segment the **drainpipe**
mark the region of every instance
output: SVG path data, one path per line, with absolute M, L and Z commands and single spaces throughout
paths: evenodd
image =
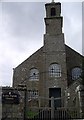
M 51 120 L 54 120 L 54 97 L 51 97 Z

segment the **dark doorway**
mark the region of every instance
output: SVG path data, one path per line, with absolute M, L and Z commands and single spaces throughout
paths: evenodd
M 49 88 L 49 98 L 53 97 L 56 98 L 60 98 L 61 96 L 61 88 Z M 57 99 L 59 100 L 54 100 L 54 106 L 55 108 L 60 107 L 61 107 L 61 99 Z M 49 105 L 51 108 L 51 101 L 49 101 Z

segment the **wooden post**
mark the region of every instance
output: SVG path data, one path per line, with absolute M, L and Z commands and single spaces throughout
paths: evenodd
M 51 97 L 51 120 L 55 119 L 54 118 L 54 97 Z
M 41 103 L 40 98 L 38 99 L 39 105 L 39 109 L 41 107 Z

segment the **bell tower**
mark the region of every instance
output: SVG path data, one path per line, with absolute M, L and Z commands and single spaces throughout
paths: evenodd
M 59 77 L 50 77 L 48 73 L 47 75 L 46 73 L 45 78 L 46 83 L 45 88 L 46 90 L 44 91 L 49 91 L 50 88 L 54 88 L 55 85 L 55 88 L 60 88 L 61 90 L 61 96 L 64 96 L 65 92 L 64 94 L 65 89 L 67 86 L 67 78 L 66 61 L 66 55 L 64 39 L 64 33 L 62 33 L 63 21 L 63 17 L 61 15 L 61 4 L 60 2 L 56 2 L 56 4 L 53 0 L 51 3 L 47 3 L 45 4 L 46 16 L 44 19 L 45 21 L 45 26 L 44 43 L 44 62 L 45 60 L 44 67 L 46 72 L 48 70 L 50 65 L 55 64 L 57 64 L 61 66 L 61 76 Z M 47 92 L 45 93 L 47 97 L 49 96 L 49 92 Z
M 50 2 L 52 3 L 47 3 L 45 4 L 46 16 L 44 19 L 45 21 L 45 28 L 44 41 L 45 49 L 47 52 L 52 51 L 65 51 L 64 38 L 64 34 L 62 33 L 63 21 L 63 17 L 61 15 L 61 3 L 59 2 L 54 3 L 56 2 Z
M 52 2 L 50 3 L 45 4 L 46 12 L 45 24 L 46 26 L 46 34 L 53 35 L 57 35 L 62 33 L 62 29 L 63 17 L 61 15 L 61 3 L 57 2 L 59 3 Z

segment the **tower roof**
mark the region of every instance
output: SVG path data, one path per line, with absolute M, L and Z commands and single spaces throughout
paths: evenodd
M 45 6 L 50 5 L 61 5 L 61 3 L 59 2 L 52 2 L 50 3 L 46 3 Z

